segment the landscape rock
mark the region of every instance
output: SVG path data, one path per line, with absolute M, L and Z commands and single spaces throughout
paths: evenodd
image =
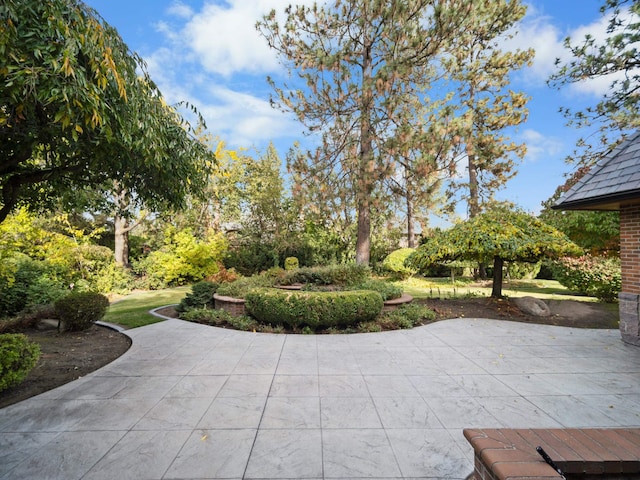
M 548 305 L 543 301 L 537 298 L 530 296 L 515 298 L 514 302 L 518 307 L 521 311 L 527 314 L 539 317 L 547 317 L 551 315 L 551 311 Z

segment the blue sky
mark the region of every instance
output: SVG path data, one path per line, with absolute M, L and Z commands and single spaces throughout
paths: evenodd
M 268 101 L 270 89 L 265 80 L 267 75 L 278 76 L 282 71 L 275 57 L 255 30 L 255 22 L 273 7 L 280 11 L 293 0 L 84 0 L 116 28 L 127 44 L 146 59 L 151 74 L 170 104 L 185 100 L 197 106 L 206 119 L 210 132 L 225 141 L 230 148 L 242 147 L 263 150 L 270 141 L 274 142 L 282 157 L 295 140 L 302 140 L 302 128 L 293 118 L 271 108 Z M 562 42 L 568 36 L 579 40 L 588 32 L 601 39 L 607 26 L 598 9 L 605 0 L 529 0 L 527 15 L 518 27 L 519 33 L 511 44 L 520 48 L 535 48 L 536 56 L 533 66 L 513 75 L 510 88 L 526 92 L 530 96 L 528 121 L 513 132 L 512 139 L 527 144 L 528 154 L 518 165 L 518 173 L 497 196 L 512 201 L 529 212 L 538 213 L 542 202 L 550 197 L 572 167 L 565 163 L 565 159 L 574 149 L 577 139 L 584 133 L 566 126 L 566 120 L 558 111 L 560 107 L 582 108 L 597 103 L 611 81 L 591 82 L 555 90 L 546 85 L 546 80 L 553 70 L 556 57 L 568 58 Z

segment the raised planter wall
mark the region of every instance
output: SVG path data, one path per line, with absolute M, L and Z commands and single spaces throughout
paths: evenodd
M 241 316 L 246 314 L 245 304 L 245 300 L 242 299 L 214 294 L 214 305 L 216 309 L 224 310 L 235 316 Z

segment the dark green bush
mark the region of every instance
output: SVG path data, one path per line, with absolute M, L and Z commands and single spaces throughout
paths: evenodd
M 93 292 L 75 292 L 59 299 L 55 303 L 55 310 L 60 322 L 64 326 L 66 330 L 73 331 L 85 330 L 89 328 L 104 316 L 109 305 L 109 301 L 104 295 Z
M 368 291 L 314 292 L 294 292 L 275 289 L 258 289 L 249 293 L 245 298 L 247 311 L 261 323 L 280 324 L 293 328 L 301 328 L 306 326 L 314 330 L 338 326 L 349 326 L 372 320 L 380 314 L 383 306 L 382 296 L 378 292 Z
M 370 275 L 370 271 L 368 267 L 364 265 L 352 264 L 337 264 L 320 267 L 306 267 L 291 271 L 288 271 L 280 283 L 283 285 L 288 285 L 296 283 L 322 285 L 351 285 L 361 283 L 367 280 Z
M 412 248 L 403 248 L 394 251 L 391 253 L 383 260 L 382 265 L 386 270 L 391 272 L 401 278 L 408 278 L 417 272 L 417 270 L 405 266 L 404 263 L 408 256 L 416 250 Z
M 276 250 L 275 246 L 262 242 L 248 242 L 229 250 L 223 260 L 224 266 L 229 269 L 232 268 L 241 274 L 247 276 L 253 275 L 278 265 L 280 260 Z
M 207 281 L 202 281 L 192 285 L 191 292 L 184 297 L 176 308 L 176 312 L 184 312 L 190 309 L 197 308 L 214 308 L 214 301 L 213 296 L 219 287 L 218 283 Z
M 563 258 L 553 262 L 551 266 L 554 276 L 563 286 L 590 296 L 596 296 L 600 301 L 611 302 L 616 301 L 621 288 L 621 267 L 619 258 L 597 257 L 587 255 L 576 258 Z
M 40 356 L 40 348 L 36 343 L 30 342 L 26 336 L 22 334 L 2 334 L 0 337 L 0 392 L 18 384 L 24 380 L 28 374 L 35 366 Z
M 228 325 L 238 330 L 249 331 L 277 331 L 277 328 L 265 328 L 256 322 L 256 320 L 250 317 L 242 315 L 238 316 L 234 316 L 225 310 L 216 309 L 196 308 L 180 314 L 180 318 L 187 321 L 215 326 L 224 326 Z
M 434 312 L 425 306 L 417 304 L 401 305 L 398 309 L 384 313 L 380 318 L 378 322 L 385 330 L 401 329 L 408 329 L 421 324 L 435 320 L 436 316 Z
M 221 285 L 216 292 L 218 295 L 236 298 L 246 298 L 246 295 L 255 288 L 274 286 L 274 279 L 269 275 L 256 275 L 251 277 L 242 277 L 232 282 Z

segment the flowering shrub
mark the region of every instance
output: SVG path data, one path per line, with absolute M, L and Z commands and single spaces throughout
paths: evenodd
M 612 302 L 616 300 L 621 288 L 621 267 L 619 258 L 597 257 L 587 255 L 577 258 L 562 258 L 552 263 L 551 268 L 555 277 L 563 286 L 597 298 L 606 302 Z

